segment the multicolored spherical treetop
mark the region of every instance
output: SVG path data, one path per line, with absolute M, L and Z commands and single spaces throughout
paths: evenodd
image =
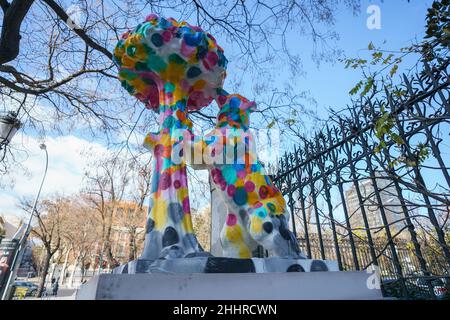
M 165 19 L 153 14 L 146 18 L 145 22 L 139 25 L 135 29 L 124 34 L 114 50 L 114 58 L 119 66 L 119 78 L 128 92 L 144 103 L 149 108 L 158 110 L 162 90 L 186 99 L 188 111 L 198 109 L 208 105 L 215 98 L 217 89 L 221 88 L 226 75 L 226 66 L 227 62 L 222 49 L 211 34 L 205 32 L 199 27 L 190 25 L 185 22 L 178 22 L 171 18 Z M 172 84 L 177 84 L 176 89 Z
M 171 19 L 165 19 L 153 14 L 133 30 L 124 34 L 114 50 L 114 59 L 119 68 L 119 78 L 124 88 L 132 95 L 144 103 L 146 107 L 159 113 L 161 127 L 159 132 L 148 134 L 144 142 L 145 146 L 152 150 L 155 158 L 153 170 L 151 195 L 143 256 L 144 259 L 173 258 L 201 255 L 202 250 L 198 243 L 193 231 L 190 209 L 185 161 L 182 154 L 183 135 L 180 131 L 187 130 L 191 132 L 192 124 L 188 117 L 188 111 L 197 110 L 210 104 L 221 90 L 226 74 L 225 70 L 227 62 L 222 48 L 218 46 L 213 36 L 205 32 L 201 28 Z M 174 151 L 182 161 L 176 163 L 172 160 Z

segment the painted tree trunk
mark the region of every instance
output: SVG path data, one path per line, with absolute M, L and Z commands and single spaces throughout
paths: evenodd
M 73 288 L 73 285 L 75 273 L 78 265 L 79 260 L 79 256 L 78 255 L 73 265 L 71 266 L 73 266 L 69 280 L 69 287 L 72 288 Z
M 62 285 L 64 284 L 65 277 L 66 271 L 68 260 L 69 255 L 72 250 L 72 247 L 70 247 L 67 251 L 65 256 L 64 263 L 62 267 L 61 276 L 60 274 L 59 284 Z
M 144 247 L 142 258 L 152 260 L 163 257 L 178 258 L 195 255 L 203 251 L 194 235 L 191 217 L 186 164 L 183 155 L 183 132 L 192 130 L 192 124 L 188 117 L 186 109 L 186 98 L 177 96 L 177 84 L 165 83 L 164 90 L 160 90 L 160 100 L 159 119 L 161 126 L 159 132 L 148 134 L 143 144 L 153 152 L 154 159 L 151 192 Z

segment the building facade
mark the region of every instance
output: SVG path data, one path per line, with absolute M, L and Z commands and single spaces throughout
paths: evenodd
M 345 192 L 346 198 L 346 203 L 352 229 L 359 229 L 364 230 L 365 226 L 362 211 L 363 206 L 367 218 L 368 224 L 374 235 L 379 230 L 378 234 L 383 235 L 385 223 L 383 221 L 381 208 L 383 208 L 390 230 L 393 235 L 400 232 L 399 237 L 405 238 L 408 234 L 403 230 L 405 226 L 403 210 L 395 188 L 391 180 L 384 178 L 383 175 L 377 175 L 375 182 L 378 190 L 378 194 L 382 202 L 379 203 L 372 180 L 373 179 L 364 179 L 358 183 L 362 202 L 361 204 L 355 186 L 353 186 Z

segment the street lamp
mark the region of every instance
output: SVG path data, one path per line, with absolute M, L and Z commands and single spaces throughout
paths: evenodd
M 46 176 L 48 168 L 48 154 L 46 146 L 44 143 L 40 144 L 40 149 L 45 151 L 46 158 L 45 169 L 43 177 L 37 194 L 34 203 L 32 210 L 29 217 L 28 222 L 25 228 L 25 231 L 19 241 L 17 249 L 14 256 L 13 262 L 11 263 L 10 272 L 9 276 L 2 294 L 1 300 L 5 300 L 9 298 L 11 294 L 12 286 L 23 258 L 26 249 L 27 239 L 31 231 L 31 225 L 33 217 L 41 192 Z
M 21 123 L 19 119 L 17 119 L 17 113 L 12 111 L 3 116 L 0 116 L 0 149 L 1 151 L 2 147 L 8 145 L 12 138 L 20 127 L 21 127 Z
M 11 111 L 5 115 L 0 116 L 0 150 L 5 149 L 3 155 L 0 159 L 2 162 L 6 155 L 6 147 L 9 143 L 17 131 L 21 126 L 21 122 L 17 118 L 17 112 Z

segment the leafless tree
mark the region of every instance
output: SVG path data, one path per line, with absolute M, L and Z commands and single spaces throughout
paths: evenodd
M 42 295 L 49 269 L 51 260 L 55 253 L 59 251 L 62 243 L 61 231 L 64 223 L 64 215 L 68 206 L 68 201 L 59 196 L 55 196 L 50 199 L 42 201 L 33 213 L 37 225 L 32 229 L 31 236 L 36 237 L 41 242 L 44 249 L 44 256 L 41 275 L 37 294 L 38 298 Z M 21 208 L 30 213 L 33 208 L 33 203 L 27 199 L 23 199 L 20 204 Z
M 101 237 L 101 227 L 100 222 L 96 213 L 83 198 L 82 196 L 73 196 L 70 209 L 65 216 L 65 227 L 62 232 L 64 248 L 61 252 L 61 257 L 65 257 L 64 264 L 61 273 L 61 277 L 65 278 L 65 272 L 68 262 L 72 262 L 74 267 L 74 268 L 81 267 L 82 271 L 82 277 L 84 274 L 84 269 L 87 264 L 92 262 L 91 259 L 94 253 L 96 243 L 99 237 Z
M 111 240 L 113 221 L 114 217 L 117 216 L 117 211 L 125 196 L 125 194 L 130 183 L 130 167 L 128 163 L 117 157 L 113 157 L 105 159 L 98 159 L 93 162 L 91 168 L 87 170 L 85 175 L 87 187 L 85 191 L 87 200 L 97 212 L 100 218 L 102 231 L 102 250 L 101 255 L 105 254 L 109 265 L 113 267 L 118 265 L 118 261 L 115 258 L 112 251 Z
M 155 121 L 153 113 L 140 114 L 143 108 L 120 87 L 111 53 L 121 34 L 141 22 L 146 14 L 152 12 L 185 20 L 198 25 L 220 38 L 220 42 L 226 49 L 228 58 L 232 63 L 227 86 L 237 91 L 248 77 L 253 81 L 252 90 L 261 106 L 254 123 L 263 127 L 276 125 L 283 129 L 289 129 L 301 124 L 299 113 L 309 114 L 309 102 L 303 91 L 287 86 L 280 88 L 276 85 L 273 70 L 283 68 L 294 77 L 301 75 L 301 63 L 298 53 L 298 42 L 313 43 L 313 57 L 317 62 L 336 56 L 339 52 L 332 44 L 338 36 L 333 30 L 337 12 L 344 7 L 358 13 L 360 0 L 343 0 L 339 1 L 323 0 L 299 1 L 293 0 L 277 2 L 259 0 L 245 1 L 197 0 L 190 1 L 168 0 L 149 1 L 61 0 L 0 0 L 3 17 L 2 29 L 0 41 L 0 92 L 3 110 L 17 109 L 26 132 L 43 135 L 49 132 L 66 133 L 75 129 L 94 135 L 102 134 L 107 143 L 129 144 L 130 131 L 146 131 Z M 197 125 L 209 125 L 215 119 L 215 111 L 194 112 L 191 116 Z M 9 151 L 6 163 L 14 163 L 14 156 Z M 300 36 L 289 38 L 292 33 Z M 293 108 L 297 110 L 297 115 L 292 112 Z

